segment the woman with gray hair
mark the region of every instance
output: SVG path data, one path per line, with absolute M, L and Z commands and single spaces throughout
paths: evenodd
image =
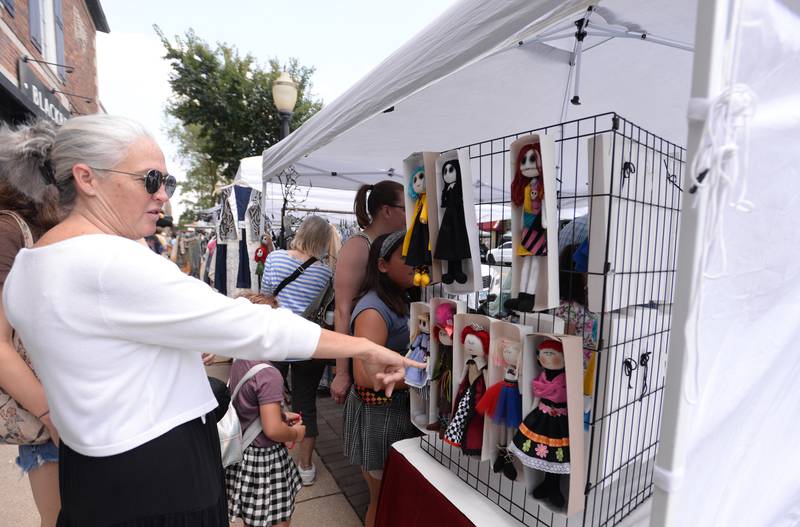
M 23 128 L 23 135 L 35 136 L 42 146 L 31 151 L 11 133 L 0 136 L 0 143 L 18 151 L 17 158 L 4 160 L 1 172 L 28 170 L 16 188 L 31 193 L 57 191 L 68 216 L 40 238 L 33 248 L 20 250 L 2 291 L 6 317 L 23 339 L 47 395 L 52 420 L 61 435 L 59 480 L 62 505 L 58 526 L 228 526 L 218 438 L 212 412 L 217 404 L 206 378 L 199 353 L 209 351 L 239 358 L 262 360 L 355 357 L 364 359 L 370 380 L 390 391 L 402 380 L 404 366 L 424 367 L 363 338 L 351 338 L 322 329 L 286 310 L 223 297 L 148 249 L 140 240 L 154 232 L 161 208 L 175 190 L 176 180 L 167 173 L 164 157 L 156 142 L 139 123 L 122 117 L 95 115 L 72 118 L 54 132 L 43 125 Z

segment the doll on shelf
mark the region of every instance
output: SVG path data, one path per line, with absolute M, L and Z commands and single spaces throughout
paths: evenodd
M 451 284 L 455 281 L 460 284 L 466 283 L 468 278 L 462 268 L 462 261 L 471 257 L 464 207 L 460 164 L 457 158 L 444 163 L 442 167 L 443 186 L 441 196 L 441 206 L 444 210 L 434 253 L 434 258 L 447 261 L 447 272 L 443 274 L 442 281 L 446 284 Z
M 486 389 L 484 374 L 487 366 L 486 357 L 489 348 L 490 338 L 489 333 L 481 325 L 473 324 L 462 331 L 461 340 L 466 358 L 463 374 L 455 400 L 453 415 L 445 433 L 443 440 L 449 444 L 460 448 L 465 455 L 479 455 L 482 449 L 484 420 L 483 416 L 477 413 L 476 408 L 483 397 Z
M 423 402 L 417 409 L 415 414 L 411 416 L 414 422 L 422 425 L 428 423 L 428 413 L 429 387 L 428 383 L 429 379 L 428 369 L 409 368 L 406 368 L 405 379 L 405 383 L 414 391 L 419 395 Z M 415 335 L 412 335 L 412 342 L 406 356 L 411 359 L 420 362 L 428 362 L 429 354 L 430 332 L 430 317 L 428 312 L 419 313 L 416 319 L 416 326 Z
M 537 349 L 537 358 L 543 370 L 533 382 L 533 391 L 534 399 L 533 410 L 525 417 L 508 448 L 527 467 L 539 470 L 545 473 L 543 482 L 534 489 L 533 496 L 541 500 L 547 499 L 551 504 L 560 508 L 566 504 L 560 486 L 560 474 L 570 474 L 569 430 L 567 412 L 567 392 L 563 348 L 560 342 L 548 339 L 540 343 Z
M 254 253 L 254 260 L 257 264 L 256 269 L 256 274 L 258 279 L 259 289 L 262 282 L 263 273 L 264 273 L 266 259 L 268 255 L 273 249 L 271 237 L 266 233 L 262 238 L 259 246 Z
M 420 362 L 427 362 L 429 355 L 430 331 L 429 318 L 429 313 L 425 312 L 419 314 L 417 318 L 416 333 L 413 338 L 409 351 L 406 356 L 411 359 Z M 420 389 L 425 388 L 428 383 L 428 373 L 427 369 L 423 369 L 408 367 L 405 374 L 405 383 L 409 386 Z
M 521 358 L 520 343 L 514 340 L 502 338 L 491 354 L 492 361 L 495 365 L 504 369 L 503 380 L 489 387 L 476 408 L 480 414 L 489 416 L 495 424 L 500 425 L 500 434 L 498 440 L 498 454 L 492 470 L 497 473 L 502 471 L 505 476 L 512 480 L 517 479 L 517 471 L 513 464 L 513 457 L 507 449 L 511 436 L 519 426 L 522 420 L 522 397 L 518 382 L 518 377 L 521 371 Z
M 450 303 L 442 303 L 437 306 L 434 314 L 435 325 L 433 329 L 433 336 L 438 343 L 438 353 L 431 380 L 437 382 L 438 394 L 437 401 L 438 413 L 437 420 L 429 424 L 426 428 L 432 431 L 444 431 L 449 423 L 452 407 L 452 380 L 453 358 L 453 340 L 455 305 Z
M 414 285 L 424 287 L 429 285 L 431 280 L 429 269 L 431 264 L 431 251 L 428 224 L 428 211 L 424 167 L 419 166 L 412 173 L 407 190 L 408 195 L 415 203 L 412 221 L 406 232 L 402 249 L 402 254 L 405 258 L 405 263 L 414 268 Z
M 516 248 L 517 254 L 522 257 L 522 267 L 520 275 L 520 289 L 518 297 L 508 299 L 503 306 L 510 311 L 532 312 L 535 305 L 535 297 L 540 268 L 545 263 L 540 261 L 547 255 L 547 247 L 546 212 L 544 204 L 544 189 L 542 163 L 539 141 L 523 146 L 518 153 L 514 176 L 511 185 L 511 200 L 513 206 L 522 208 L 522 230 L 519 244 Z

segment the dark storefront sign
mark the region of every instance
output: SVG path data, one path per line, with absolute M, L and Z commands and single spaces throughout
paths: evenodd
M 56 98 L 44 84 L 35 76 L 29 64 L 22 59 L 19 59 L 19 89 L 22 95 L 33 103 L 46 116 L 57 124 L 63 124 L 69 117 L 69 111 L 60 104 Z

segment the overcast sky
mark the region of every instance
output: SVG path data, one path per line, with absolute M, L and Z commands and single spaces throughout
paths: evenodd
M 224 2 L 205 0 L 104 0 L 102 4 L 111 30 L 110 34 L 97 33 L 97 52 L 100 99 L 109 113 L 125 115 L 140 120 L 156 135 L 165 153 L 169 170 L 181 179 L 183 171 L 175 157 L 175 147 L 170 144 L 164 132 L 164 105 L 170 94 L 167 63 L 161 59 L 164 51 L 152 27 L 156 23 L 170 39 L 193 28 L 199 37 L 210 43 L 223 42 L 237 47 L 242 55 L 250 52 L 262 65 L 272 57 L 284 62 L 295 56 L 302 65 L 316 67 L 311 92 L 328 104 L 449 7 L 455 0 L 407 0 L 403 2 L 387 2 L 371 0 L 308 0 L 293 2 L 266 0 L 231 0 Z M 179 198 L 176 193 L 173 205 L 176 218 L 180 215 Z

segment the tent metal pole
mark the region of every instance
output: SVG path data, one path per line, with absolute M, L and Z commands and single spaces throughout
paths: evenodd
M 643 32 L 627 31 L 606 26 L 600 26 L 593 24 L 591 28 L 587 30 L 588 36 L 609 37 L 635 39 L 650 42 L 688 51 L 693 51 L 694 47 L 690 44 Z
M 689 379 L 687 346 L 692 345 L 697 322 L 690 317 L 692 293 L 696 273 L 702 272 L 699 263 L 703 240 L 699 233 L 703 233 L 707 193 L 691 194 L 684 192 L 679 232 L 678 257 L 672 321 L 665 386 L 661 431 L 655 469 L 651 527 L 670 527 L 687 524 L 681 514 L 682 505 L 678 491 L 682 483 L 687 459 L 688 441 L 695 409 L 684 396 Z M 725 54 L 731 14 L 735 0 L 707 0 L 698 3 L 691 95 L 694 98 L 709 98 L 719 94 L 724 84 Z M 687 166 L 691 167 L 693 158 L 697 155 L 705 123 L 690 119 L 688 128 L 687 151 Z M 691 168 L 687 173 L 691 176 Z
M 587 34 L 587 29 L 591 15 L 594 9 L 590 6 L 587 10 L 584 18 L 575 22 L 577 29 L 574 35 L 576 40 L 573 53 L 571 64 L 574 64 L 575 70 L 575 74 L 573 96 L 569 103 L 576 105 L 580 105 L 579 89 L 580 85 L 581 58 L 584 38 Z
M 566 31 L 568 32 L 561 33 L 554 35 L 538 37 L 527 40 L 518 44 L 519 47 L 525 46 L 531 44 L 540 43 L 544 43 L 549 41 L 565 39 L 566 38 L 574 37 L 575 33 L 574 31 Z

